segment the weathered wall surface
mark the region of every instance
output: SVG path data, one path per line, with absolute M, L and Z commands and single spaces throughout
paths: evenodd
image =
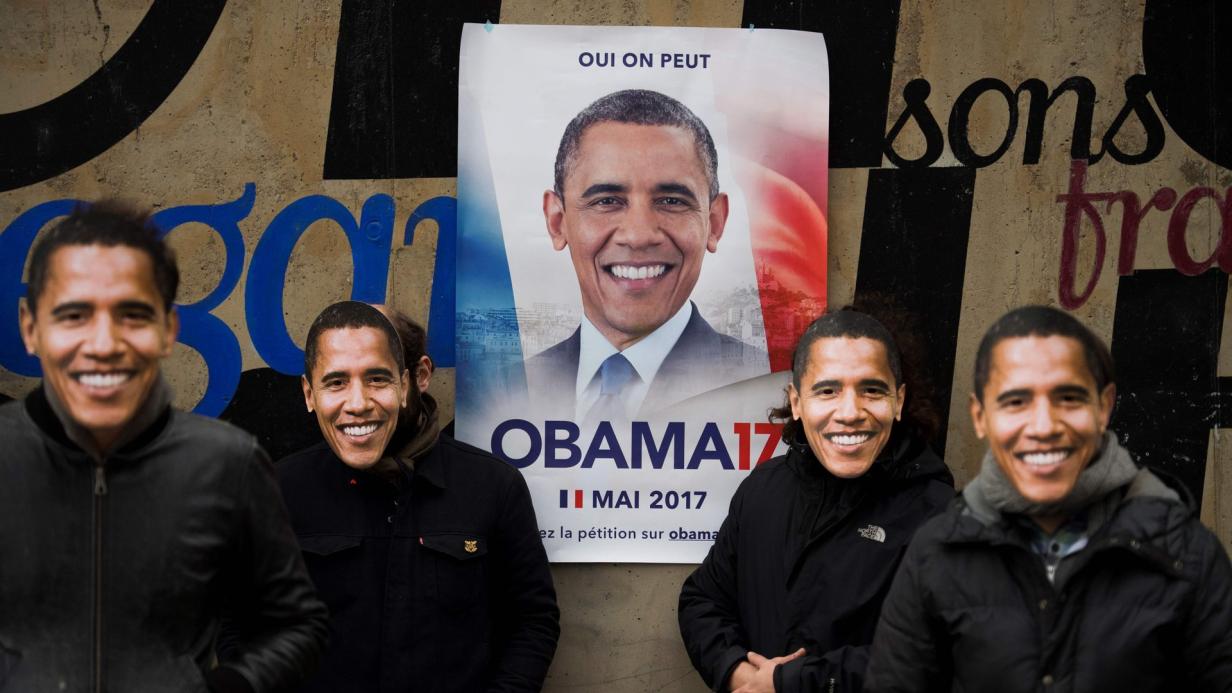
M 313 436 L 293 378 L 296 347 L 318 309 L 345 296 L 393 302 L 430 325 L 432 353 L 441 366 L 432 389 L 452 417 L 452 256 L 457 46 L 461 22 L 675 25 L 796 28 L 826 32 L 833 67 L 829 294 L 836 305 L 866 292 L 892 291 L 922 319 L 940 402 L 949 410 L 944 456 L 962 482 L 974 474 L 981 449 L 965 413 L 970 366 L 979 334 L 1003 310 L 1031 301 L 1069 308 L 1110 340 L 1122 379 L 1116 426 L 1141 458 L 1180 477 L 1201 498 L 1202 518 L 1232 548 L 1232 448 L 1221 432 L 1232 420 L 1227 394 L 1232 363 L 1226 276 L 1232 266 L 1232 92 L 1222 71 L 1232 69 L 1228 12 L 1215 1 L 1145 0 L 1046 3 L 883 0 L 826 3 L 705 0 L 592 2 L 480 1 L 470 3 L 368 2 L 97 0 L 92 3 L 0 0 L 0 398 L 18 398 L 34 386 L 36 371 L 19 343 L 15 317 L 30 240 L 70 200 L 119 194 L 160 209 L 182 261 L 184 335 L 168 368 L 180 405 L 226 417 L 260 434 L 276 456 Z M 563 611 L 563 635 L 548 690 L 703 690 L 682 651 L 675 625 L 675 595 L 690 566 L 566 565 L 554 569 Z

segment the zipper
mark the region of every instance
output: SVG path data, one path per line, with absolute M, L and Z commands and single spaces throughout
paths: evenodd
M 836 679 L 832 677 L 828 679 L 827 693 L 835 693 L 836 689 Z
M 94 554 L 93 562 L 94 570 L 94 607 L 93 662 L 94 692 L 99 693 L 103 692 L 103 616 L 102 579 L 103 517 L 104 499 L 108 492 L 105 472 L 104 461 L 100 459 L 95 461 L 93 498 L 94 520 L 93 524 L 94 530 L 93 542 Z

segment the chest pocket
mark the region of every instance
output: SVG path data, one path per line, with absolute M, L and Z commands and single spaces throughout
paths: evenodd
M 480 535 L 461 533 L 433 533 L 422 535 L 420 540 L 423 548 L 425 569 L 430 567 L 434 577 L 431 594 L 443 609 L 449 612 L 461 614 L 477 610 L 482 611 L 486 608 L 487 592 L 485 587 L 487 563 L 488 545 L 486 538 Z
M 377 571 L 375 565 L 365 565 L 362 537 L 343 535 L 310 535 L 297 537 L 308 572 L 319 594 L 333 614 L 338 614 L 364 596 L 382 576 Z

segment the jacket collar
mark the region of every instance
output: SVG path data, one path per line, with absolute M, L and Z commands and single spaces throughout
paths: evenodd
M 403 494 L 414 484 L 424 483 L 439 489 L 447 488 L 447 474 L 444 468 L 448 461 L 440 459 L 439 442 L 416 459 L 413 467 L 386 455 L 376 465 L 361 471 L 350 467 L 338 457 L 326 441 L 321 441 L 310 448 L 314 459 L 320 459 L 326 474 L 333 475 L 334 481 L 341 487 L 356 485 L 371 489 L 380 489 L 380 493 Z M 379 470 L 378 465 L 385 467 Z M 391 464 L 398 465 L 391 468 Z
M 1119 443 L 1115 434 L 1108 430 L 1104 434 L 1099 451 L 1080 472 L 1075 483 L 1066 496 L 1056 501 L 1045 503 L 1034 502 L 1022 496 L 1013 482 L 1002 469 L 991 449 L 985 452 L 979 473 L 962 492 L 977 518 L 987 523 L 1004 514 L 1071 517 L 1100 504 L 1099 500 L 1131 483 L 1139 469 L 1130 455 Z
M 417 459 L 415 467 L 415 478 L 439 489 L 444 489 L 448 487 L 445 467 L 446 461 L 441 457 L 439 438 L 427 452 Z
M 86 433 L 75 424 L 43 383 L 26 397 L 24 403 L 27 414 L 42 433 L 66 448 L 82 452 L 96 459 L 104 457 L 125 457 L 141 449 L 159 436 L 169 423 L 172 413 L 170 388 L 160 375 L 149 395 L 139 408 L 134 418 L 119 439 L 119 443 L 113 450 L 101 455 L 93 446 Z
M 417 455 L 412 464 L 400 457 L 385 456 L 372 468 L 367 471 L 365 476 L 372 479 L 380 479 L 385 487 L 406 491 L 407 483 L 424 483 L 439 489 L 448 488 L 447 478 L 446 461 L 441 459 L 439 437 L 434 437 L 430 447 Z M 321 445 L 336 462 L 338 467 L 344 471 L 349 469 L 323 441 Z M 347 474 L 354 474 L 347 470 Z
M 1179 574 L 1175 562 L 1178 557 L 1167 537 L 1194 514 L 1194 508 L 1184 497 L 1149 470 L 1141 468 L 1130 482 L 1088 506 L 1089 519 L 1092 523 L 1092 541 L 1086 555 L 1108 549 L 1129 551 L 1168 573 Z M 942 543 L 954 545 L 969 544 L 1027 547 L 1025 533 L 1010 516 L 998 513 L 991 517 L 985 514 L 990 510 L 976 511 L 967 495 L 963 494 L 956 499 L 949 515 L 949 526 L 943 530 Z
M 1075 491 L 1081 490 L 1083 482 L 1098 472 L 1103 475 L 1086 490 L 1085 502 L 1070 508 L 1070 514 L 1090 511 L 1095 517 L 1093 531 L 1112 514 L 1120 503 L 1137 498 L 1159 498 L 1174 502 L 1181 502 L 1181 497 L 1150 471 L 1138 467 L 1111 431 L 1107 432 L 1101 452 L 1083 471 Z M 991 458 L 991 453 L 986 453 L 980 473 L 963 489 L 962 496 L 965 503 L 964 513 L 987 527 L 1003 523 L 1007 515 L 1022 514 L 1021 507 L 1032 507 L 1018 496 L 1010 481 Z

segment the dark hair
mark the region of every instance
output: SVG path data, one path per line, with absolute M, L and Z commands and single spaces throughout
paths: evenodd
M 807 367 L 812 344 L 822 338 L 868 338 L 881 342 L 885 348 L 889 366 L 897 385 L 902 383 L 901 360 L 895 340 L 889 330 L 880 322 L 868 314 L 859 311 L 850 306 L 846 306 L 836 311 L 828 312 L 815 320 L 809 325 L 801 336 L 793 352 L 792 369 L 793 383 L 798 390 Z
M 401 342 L 406 367 L 411 369 L 411 382 L 407 396 L 407 405 L 400 410 L 398 427 L 389 445 L 390 450 L 400 450 L 419 433 L 422 425 L 422 416 L 436 409 L 436 402 L 427 392 L 421 393 L 417 385 L 417 369 L 420 359 L 426 356 L 426 330 L 404 313 L 388 304 L 384 304 L 376 307 L 393 326 L 397 333 Z M 429 356 L 429 373 L 434 368 Z
M 879 342 L 884 346 L 888 365 L 897 385 L 909 385 L 902 413 L 902 420 L 896 425 L 911 429 L 926 441 L 931 442 L 940 429 L 941 421 L 935 405 L 931 386 L 923 367 L 923 353 L 914 319 L 889 297 L 874 294 L 860 297 L 855 303 L 827 313 L 812 322 L 801 336 L 793 353 L 792 382 L 799 390 L 813 344 L 821 338 L 868 338 Z M 770 420 L 784 423 L 783 437 L 788 441 L 803 440 L 803 423 L 793 419 L 789 400 L 785 395 L 783 405 L 770 411 Z
M 992 351 L 1004 339 L 1034 336 L 1044 337 L 1059 336 L 1075 339 L 1081 346 L 1088 369 L 1096 385 L 1098 395 L 1109 385 L 1116 382 L 1112 357 L 1105 343 L 1079 320 L 1066 312 L 1049 306 L 1039 305 L 1030 305 L 1011 310 L 992 324 L 982 338 L 976 354 L 973 379 L 974 394 L 981 404 L 991 369 Z
M 354 301 L 341 301 L 326 307 L 314 320 L 306 337 L 304 375 L 311 381 L 311 372 L 317 358 L 320 336 L 325 331 L 336 329 L 349 329 L 372 328 L 380 330 L 386 338 L 388 348 L 396 363 L 400 374 L 406 367 L 401 342 L 393 325 L 379 310 L 365 303 Z
M 719 193 L 716 149 L 708 128 L 691 110 L 675 99 L 658 92 L 639 89 L 629 89 L 608 94 L 593 102 L 576 115 L 565 128 L 556 156 L 554 174 L 554 191 L 563 198 L 565 177 L 574 164 L 582 136 L 590 126 L 605 122 L 611 122 L 655 126 L 672 126 L 684 128 L 693 136 L 697 155 L 707 176 L 710 198 L 714 199 Z
M 129 247 L 144 253 L 150 258 L 154 282 L 163 302 L 164 310 L 170 310 L 175 299 L 179 281 L 179 274 L 174 252 L 162 239 L 148 212 L 123 201 L 107 199 L 92 203 L 79 203 L 72 212 L 42 235 L 31 253 L 28 283 L 27 301 L 30 312 L 37 313 L 37 303 L 45 289 L 51 270 L 51 258 L 55 251 L 65 246 L 80 246 Z
M 388 305 L 378 308 L 394 327 L 402 346 L 404 363 L 406 368 L 415 368 L 422 357 L 426 356 L 426 330 L 403 312 Z M 412 371 L 412 376 L 416 375 Z

